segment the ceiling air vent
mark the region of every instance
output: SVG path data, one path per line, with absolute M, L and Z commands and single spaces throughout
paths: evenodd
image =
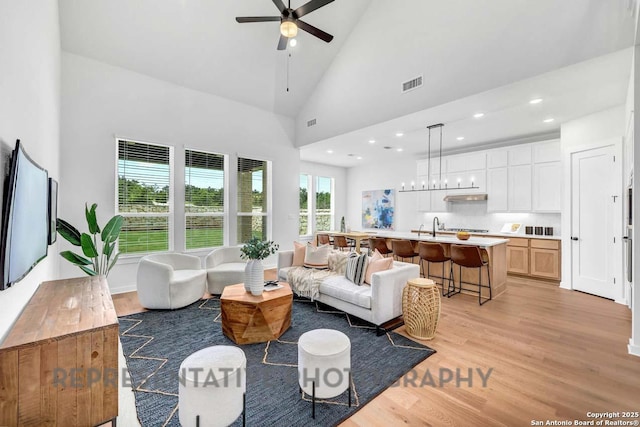
M 307 122 L 307 127 L 310 127 L 316 125 L 316 119 L 315 118 L 308 121 Z
M 408 81 L 402 83 L 402 93 L 404 93 L 418 88 L 422 86 L 423 84 L 423 76 L 421 75 L 417 77 Z

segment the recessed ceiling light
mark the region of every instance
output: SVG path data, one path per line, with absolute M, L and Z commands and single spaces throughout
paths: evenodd
M 472 116 L 475 118 L 482 118 L 484 115 L 484 113 L 477 113 Z
M 544 100 L 541 98 L 537 98 L 530 100 L 529 103 L 532 104 L 538 104 L 542 102 Z
M 295 38 L 291 38 L 289 41 L 290 48 L 291 47 L 295 47 L 297 44 L 297 40 Z
M 402 152 L 403 150 L 403 148 L 397 148 L 396 151 L 398 152 Z
M 326 152 L 329 154 L 333 154 L 334 151 L 332 150 L 327 150 Z
M 356 160 L 362 160 L 362 157 L 360 156 L 355 157 L 358 159 Z
M 548 119 L 544 119 L 543 122 L 546 123 L 550 123 L 554 121 L 554 118 L 546 118 Z
M 395 137 L 401 137 L 405 134 L 401 132 L 397 132 L 395 135 L 397 136 Z
M 376 141 L 374 139 L 370 139 L 368 142 L 371 144 L 374 144 Z
M 465 139 L 463 136 L 460 136 L 456 138 L 458 141 L 461 141 Z

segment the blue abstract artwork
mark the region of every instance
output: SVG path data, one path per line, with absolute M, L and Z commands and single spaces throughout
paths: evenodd
M 362 227 L 372 229 L 381 229 L 394 230 L 394 213 L 395 191 L 392 189 L 386 189 L 384 190 L 379 190 L 363 191 L 362 204 Z

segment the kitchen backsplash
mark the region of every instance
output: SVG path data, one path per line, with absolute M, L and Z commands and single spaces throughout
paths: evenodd
M 426 212 L 420 214 L 420 223 L 424 224 L 425 230 L 431 230 L 433 218 L 437 215 L 441 224 L 444 223 L 446 228 L 461 228 L 486 229 L 492 232 L 499 232 L 505 223 L 521 223 L 522 226 L 518 234 L 525 235 L 525 226 L 530 226 L 553 227 L 553 235 L 557 236 L 561 236 L 561 218 L 559 213 L 487 213 L 487 204 L 482 202 L 462 202 L 460 203 L 449 203 L 449 212 L 444 212 L 430 213 Z

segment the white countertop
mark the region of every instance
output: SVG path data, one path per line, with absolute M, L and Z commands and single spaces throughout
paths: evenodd
M 406 232 L 378 231 L 372 234 L 378 237 L 380 237 L 399 239 L 404 239 L 420 241 L 424 241 L 454 244 L 462 244 L 483 247 L 489 247 L 507 243 L 508 239 L 484 237 L 479 237 L 473 236 L 467 240 L 461 240 L 456 238 L 455 235 L 443 235 L 432 237 L 430 233 L 423 233 L 418 237 L 417 233 Z
M 549 235 L 541 235 L 518 233 L 514 234 L 514 233 L 488 232 L 486 233 L 470 233 L 474 236 L 496 236 L 508 238 L 521 238 L 538 239 L 561 240 L 561 236 L 557 235 L 547 236 Z M 445 233 L 455 235 L 456 232 L 452 231 L 442 230 L 437 230 L 436 233 Z M 416 233 L 414 230 L 414 234 Z M 424 233 L 424 231 L 421 232 Z

